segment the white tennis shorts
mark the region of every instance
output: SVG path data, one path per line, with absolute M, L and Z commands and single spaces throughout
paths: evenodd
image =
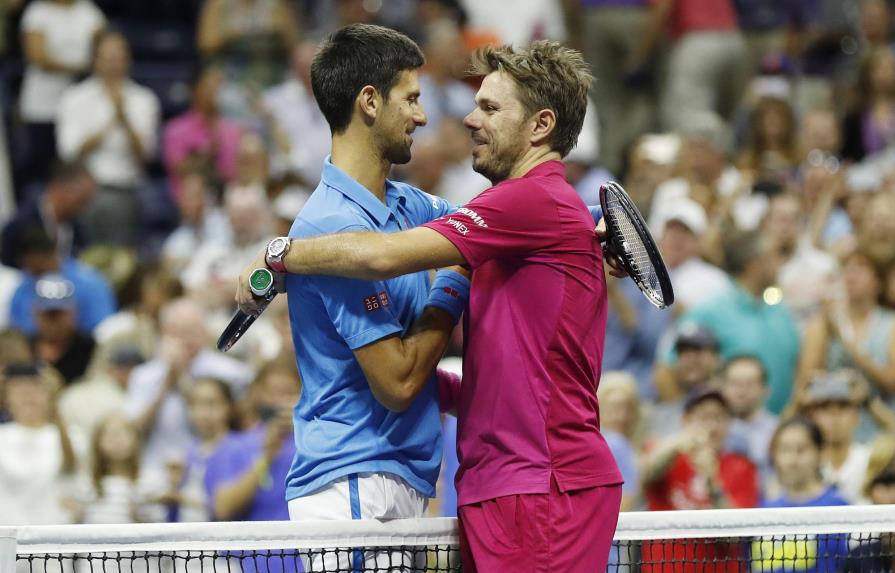
M 394 519 L 420 518 L 425 515 L 429 500 L 397 476 L 381 473 L 360 473 L 344 477 L 309 495 L 293 499 L 288 502 L 289 518 L 294 521 L 311 520 L 342 520 L 373 519 L 383 521 Z M 351 571 L 379 570 L 400 572 L 406 569 L 425 566 L 426 557 L 425 552 L 415 555 L 409 552 L 391 551 L 371 551 L 358 548 L 339 552 L 334 551 L 316 552 L 308 558 L 302 558 L 307 571 L 328 571 L 350 567 Z

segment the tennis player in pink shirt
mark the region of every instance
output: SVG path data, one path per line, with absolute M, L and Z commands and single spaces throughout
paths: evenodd
M 360 279 L 383 279 L 425 269 L 462 265 L 471 270 L 471 284 L 461 273 L 440 271 L 423 312 L 408 333 L 397 335 L 380 357 L 396 371 L 387 391 L 409 404 L 425 384 L 433 383 L 431 348 L 444 349 L 456 318 L 465 310 L 465 343 L 462 381 L 440 375 L 442 408 L 456 410 L 458 421 L 458 503 L 464 570 L 481 572 L 532 571 L 595 572 L 605 569 L 621 503 L 621 474 L 599 430 L 599 411 L 596 395 L 602 361 L 607 302 L 601 249 L 589 210 L 566 180 L 562 159 L 575 144 L 583 122 L 591 77 L 579 53 L 553 42 L 537 42 L 522 51 L 507 46 L 483 48 L 474 58 L 475 69 L 485 76 L 473 111 L 463 120 L 473 137 L 473 166 L 494 184 L 458 211 L 413 229 L 396 233 L 347 233 L 293 241 L 279 263 L 290 273 L 335 275 Z M 241 275 L 237 299 L 243 311 L 256 312 L 258 307 L 248 288 L 248 275 L 268 260 L 263 255 Z

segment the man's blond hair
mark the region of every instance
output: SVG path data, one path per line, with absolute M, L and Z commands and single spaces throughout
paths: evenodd
M 566 47 L 555 41 L 538 41 L 523 49 L 516 49 L 509 45 L 484 47 L 475 52 L 472 59 L 472 70 L 475 75 L 486 75 L 497 71 L 507 73 L 515 82 L 518 96 L 526 111 L 531 114 L 544 109 L 551 109 L 556 117 L 556 124 L 550 139 L 551 148 L 565 157 L 575 145 L 583 124 L 587 105 L 587 95 L 593 78 L 580 52 Z

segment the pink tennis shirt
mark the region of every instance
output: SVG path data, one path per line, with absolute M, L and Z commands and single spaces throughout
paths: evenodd
M 561 492 L 623 482 L 621 475 L 599 428 L 599 410 L 596 396 L 603 351 L 607 305 L 601 251 L 590 212 L 566 180 L 562 161 L 548 161 L 533 168 L 523 177 L 503 182 L 485 191 L 456 212 L 425 224 L 455 244 L 473 270 L 470 300 L 465 319 L 463 379 L 455 396 L 458 421 L 457 439 L 459 466 L 456 479 L 459 506 L 508 495 L 550 493 L 550 479 L 555 479 Z

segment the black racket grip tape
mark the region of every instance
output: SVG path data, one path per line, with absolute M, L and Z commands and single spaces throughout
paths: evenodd
M 269 300 L 263 302 L 260 311 L 258 315 L 253 315 L 247 314 L 240 310 L 237 310 L 228 325 L 222 333 L 217 342 L 217 349 L 222 352 L 227 352 L 243 335 L 256 320 L 268 305 Z

